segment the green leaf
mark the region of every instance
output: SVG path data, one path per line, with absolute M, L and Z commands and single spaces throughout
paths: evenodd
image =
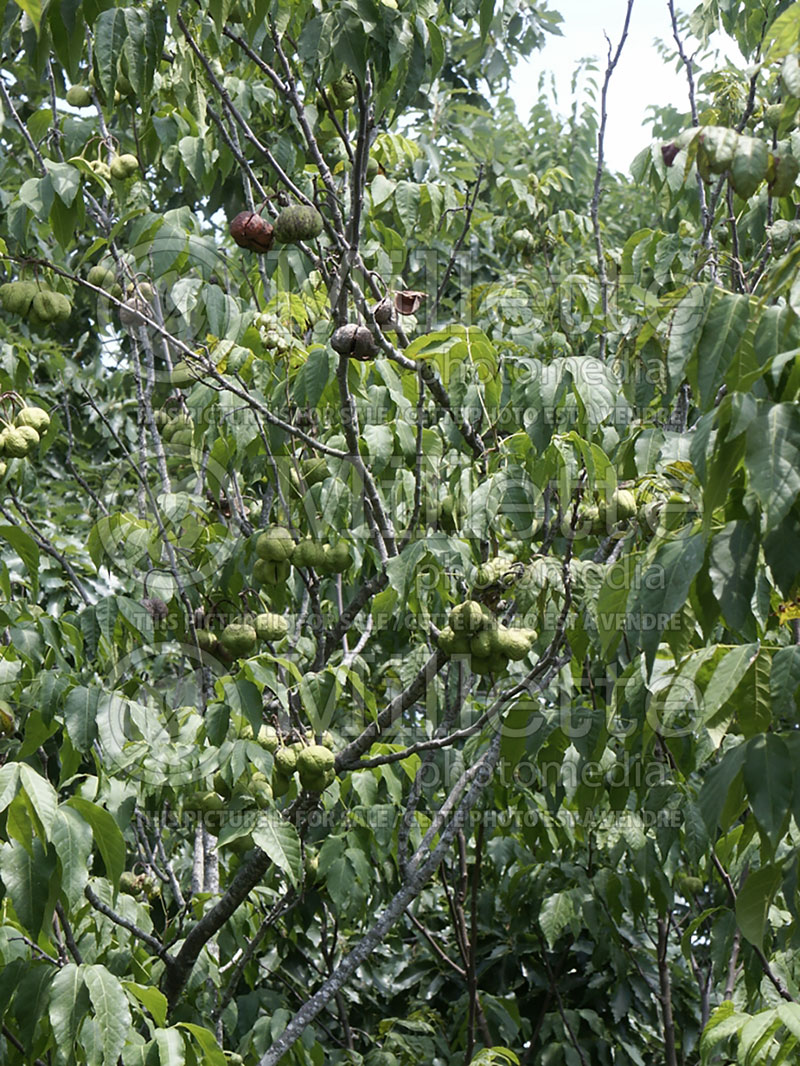
M 406 181 L 402 181 L 397 184 L 394 197 L 397 210 L 397 218 L 406 233 L 413 231 L 418 221 L 420 206 L 420 188 L 418 184 Z
M 297 886 L 302 878 L 302 858 L 299 839 L 295 826 L 275 815 L 263 811 L 257 826 L 252 833 L 255 844 L 263 850 L 277 867 L 287 874 L 293 886 Z
M 796 1038 L 800 1039 L 800 1004 L 796 1003 L 781 1003 L 777 1006 L 776 1011 L 782 1023 Z M 800 3 L 796 6 L 800 7 Z
M 48 1013 L 53 1032 L 62 1055 L 66 1058 L 71 1056 L 80 1024 L 89 1007 L 89 996 L 83 978 L 82 967 L 68 962 L 55 976 L 50 986 L 49 994 Z
M 699 395 L 701 408 L 707 409 L 711 407 L 746 329 L 749 317 L 749 298 L 743 295 L 717 292 L 707 316 L 694 354 L 688 368 L 688 379 L 696 395 Z
M 781 70 L 781 79 L 784 87 L 788 95 L 796 98 L 800 96 L 800 61 L 796 54 L 787 54 L 784 59 Z
M 15 526 L 0 526 L 0 539 L 6 540 L 17 553 L 27 569 L 30 579 L 34 597 L 38 594 L 39 550 L 35 542 L 27 533 Z
M 81 176 L 80 171 L 67 163 L 58 162 L 46 159 L 45 163 L 55 193 L 66 207 L 71 207 L 80 186 Z
M 575 915 L 574 904 L 569 891 L 552 894 L 544 900 L 539 911 L 539 924 L 551 949 L 553 948 L 564 929 L 568 926 Z
M 772 658 L 770 678 L 770 694 L 775 716 L 794 716 L 796 709 L 796 696 L 797 690 L 800 685 L 800 645 L 792 645 L 778 650 Z
M 123 9 L 127 33 L 123 47 L 123 53 L 127 62 L 128 77 L 136 94 L 140 99 L 148 94 L 152 88 L 153 78 L 162 54 L 166 29 L 166 13 L 161 5 L 154 5 L 149 8 L 128 7 Z
M 101 633 L 109 644 L 113 644 L 115 623 L 119 613 L 119 609 L 116 596 L 107 596 L 99 600 L 95 605 L 95 617 L 100 628 Z
M 50 219 L 55 237 L 62 249 L 66 250 L 72 246 L 76 234 L 82 227 L 85 217 L 85 211 L 82 199 L 76 200 L 74 206 L 70 208 L 64 206 L 60 199 L 55 198 L 50 211 Z
M 752 489 L 761 503 L 767 516 L 767 532 L 774 531 L 787 515 L 800 490 L 800 414 L 795 404 L 771 404 L 753 421 L 747 429 L 745 462 Z
M 101 964 L 85 965 L 83 975 L 90 997 L 94 1015 L 102 1040 L 103 1066 L 115 1066 L 124 1045 L 131 1022 L 130 1008 L 120 981 Z
M 713 591 L 728 625 L 734 630 L 741 632 L 752 620 L 751 600 L 754 592 L 758 550 L 757 532 L 751 522 L 737 521 L 729 523 L 713 537 L 710 550 L 709 575 Z
M 763 947 L 764 934 L 769 908 L 773 897 L 780 886 L 782 875 L 779 867 L 767 865 L 749 874 L 736 899 L 736 913 L 737 923 L 745 939 L 760 949 Z
M 186 1058 L 186 1051 L 183 1037 L 177 1028 L 157 1028 L 153 1035 L 159 1054 L 159 1059 L 161 1066 L 185 1066 Z
M 772 709 L 770 700 L 769 685 L 771 666 L 771 656 L 769 651 L 762 648 L 760 652 L 731 697 L 731 706 L 736 716 L 743 735 L 749 737 L 769 729 L 772 721 Z
M 738 140 L 737 148 L 730 168 L 731 184 L 738 195 L 744 199 L 750 198 L 767 175 L 769 156 L 767 146 L 763 140 L 742 135 Z
M 305 404 L 311 407 L 316 407 L 333 375 L 333 368 L 330 353 L 324 348 L 314 348 L 309 354 L 307 359 L 298 372 L 294 385 L 294 391 L 297 402 Z
M 367 447 L 370 459 L 385 462 L 392 456 L 394 448 L 394 436 L 390 427 L 386 425 L 366 425 L 363 430 L 362 435 Z
M 54 970 L 51 964 L 30 965 L 16 988 L 13 1007 L 19 1026 L 19 1036 L 24 1046 L 29 1046 L 33 1043 L 35 1030 L 46 1016 L 49 985 L 54 975 Z
M 25 793 L 29 800 L 37 818 L 41 824 L 45 842 L 50 839 L 50 834 L 56 814 L 58 802 L 55 790 L 49 782 L 26 763 L 21 763 L 20 768 L 20 782 Z
M 128 32 L 125 8 L 112 7 L 101 12 L 94 24 L 94 60 L 97 70 L 100 84 L 108 100 L 112 102 L 117 78 L 117 66 Z
M 479 21 L 480 29 L 480 36 L 482 41 L 485 41 L 492 23 L 494 12 L 494 0 L 481 0 Z
M 770 62 L 783 58 L 789 54 L 796 51 L 800 42 L 800 0 L 797 0 L 778 16 L 770 26 L 765 36 L 764 52 L 766 61 Z
M 673 315 L 669 332 L 669 345 L 667 351 L 667 368 L 670 393 L 674 393 L 682 382 L 688 363 L 699 341 L 714 292 L 712 285 L 696 285 L 690 288 L 678 305 Z
M 18 919 L 28 934 L 36 940 L 52 906 L 50 902 L 50 879 L 55 870 L 56 860 L 55 850 L 45 851 L 37 837 L 32 842 L 31 853 L 17 841 L 3 844 L 0 850 L 0 877 L 7 890 Z
M 759 644 L 736 646 L 728 651 L 718 663 L 703 693 L 703 724 L 709 723 L 730 698 L 754 662 L 759 652 Z
M 77 811 L 63 804 L 58 807 L 52 829 L 51 835 L 61 866 L 61 887 L 67 898 L 70 907 L 78 907 L 82 901 L 84 889 L 88 881 L 88 870 L 92 844 L 92 833 L 90 827 Z
M 756 1061 L 756 1054 L 772 1033 L 779 1029 L 780 1021 L 774 1009 L 761 1012 L 750 1018 L 740 1030 L 737 1056 L 739 1063 L 748 1064 Z
M 123 988 L 146 1008 L 158 1026 L 162 1027 L 166 1025 L 168 1002 L 165 996 L 159 989 L 129 981 L 122 981 Z
M 705 546 L 702 534 L 690 534 L 687 530 L 671 541 L 667 541 L 659 547 L 653 560 L 643 573 L 629 596 L 627 608 L 628 631 L 644 651 L 648 667 L 651 668 L 662 633 L 668 621 L 687 602 L 690 586 L 703 561 Z
M 111 814 L 105 809 L 90 801 L 78 796 L 73 796 L 67 801 L 70 806 L 75 808 L 91 827 L 95 843 L 104 862 L 109 880 L 116 886 L 125 867 L 125 844 L 121 831 Z
M 747 747 L 742 744 L 726 752 L 722 759 L 707 773 L 699 793 L 697 803 L 710 837 L 715 837 L 725 803 L 734 781 L 741 772 Z
M 793 762 L 785 743 L 776 734 L 764 734 L 752 738 L 747 742 L 743 772 L 743 779 L 754 816 L 760 828 L 769 840 L 774 849 L 777 845 L 783 826 L 791 811 L 794 792 L 794 777 Z
M 15 0 L 17 5 L 30 19 L 35 29 L 37 38 L 40 32 L 42 13 L 42 5 L 40 0 Z
M 20 771 L 19 764 L 11 762 L 0 767 L 0 812 L 6 809 L 17 794 L 20 775 Z
M 64 709 L 65 723 L 71 741 L 76 750 L 85 754 L 91 747 L 97 736 L 97 728 L 96 723 L 98 702 L 102 691 L 98 686 L 89 688 L 82 686 L 77 686 L 70 691 L 67 696 Z
M 177 1027 L 183 1028 L 190 1032 L 200 1046 L 203 1052 L 203 1066 L 226 1066 L 227 1059 L 214 1036 L 208 1029 L 196 1024 L 185 1022 L 179 1022 Z
M 598 634 L 603 652 L 607 655 L 613 654 L 622 637 L 626 605 L 640 556 L 635 552 L 625 555 L 607 570 L 601 587 L 597 596 L 597 604 L 596 619 Z

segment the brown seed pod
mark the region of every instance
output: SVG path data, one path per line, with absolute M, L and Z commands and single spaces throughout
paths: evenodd
M 331 346 L 336 353 L 349 355 L 352 352 L 355 341 L 355 335 L 358 328 L 357 324 L 347 324 L 336 329 L 331 338 Z
M 426 294 L 422 292 L 410 290 L 405 290 L 396 293 L 394 301 L 395 307 L 400 314 L 405 315 L 415 314 Z
M 234 240 L 239 246 L 255 252 L 266 252 L 270 250 L 274 239 L 274 229 L 270 223 L 257 214 L 247 211 L 239 213 L 229 224 L 229 230 Z
M 379 351 L 371 332 L 367 327 L 350 323 L 336 329 L 331 338 L 331 346 L 337 353 L 346 355 L 361 360 L 368 360 L 375 357 Z
M 391 300 L 385 298 L 377 304 L 373 310 L 373 314 L 377 324 L 381 327 L 389 326 L 394 322 L 395 310 Z
M 365 326 L 358 326 L 356 331 L 354 345 L 352 353 L 355 358 L 362 360 L 368 360 L 373 358 L 377 355 L 378 349 L 371 331 Z
M 154 621 L 159 622 L 164 621 L 168 614 L 168 607 L 166 603 L 159 598 L 153 597 L 151 598 L 147 597 L 142 600 L 142 605 L 150 615 Z
M 119 306 L 119 315 L 121 324 L 126 327 L 137 327 L 145 324 L 145 316 L 151 316 L 153 308 L 146 301 L 135 295 L 131 295 L 128 299 Z

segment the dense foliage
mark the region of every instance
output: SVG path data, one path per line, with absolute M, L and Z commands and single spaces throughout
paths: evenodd
M 0 1058 L 12 1066 L 68 1064 L 524 1064 L 789 1063 L 800 1040 L 798 698 L 800 683 L 800 220 L 800 4 L 707 0 L 675 25 L 674 56 L 687 72 L 687 103 L 654 116 L 658 137 L 625 177 L 603 167 L 604 95 L 623 27 L 598 69 L 597 91 L 562 117 L 543 98 L 521 119 L 505 94 L 513 65 L 558 32 L 559 16 L 541 0 L 208 0 L 116 6 L 112 0 L 2 3 L 0 392 Z M 743 72 L 700 57 L 720 20 L 751 65 Z

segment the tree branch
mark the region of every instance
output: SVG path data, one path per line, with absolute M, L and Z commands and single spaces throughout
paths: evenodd
M 759 947 L 752 945 L 761 965 L 763 972 L 781 997 L 788 1002 L 797 1002 L 780 979 L 773 971 L 764 953 Z M 732 908 L 735 909 L 737 895 L 730 877 L 715 853 L 712 850 L 712 860 L 729 894 Z
M 671 979 L 667 956 L 669 923 L 669 919 L 659 914 L 657 921 L 658 938 L 657 955 L 660 989 L 660 999 L 662 1010 L 664 1036 L 665 1066 L 678 1066 L 675 1037 L 675 1028 L 672 1008 Z
M 281 1035 L 259 1061 L 259 1066 L 275 1066 L 325 1005 L 350 978 L 362 963 L 380 943 L 408 906 L 420 893 L 450 847 L 455 833 L 493 775 L 500 751 L 499 731 L 479 763 L 481 770 L 448 826 L 444 828 L 437 846 L 409 877 L 372 927 L 296 1014 Z
M 172 961 L 164 945 L 155 937 L 141 929 L 128 919 L 116 912 L 102 901 L 94 892 L 88 884 L 84 887 L 84 894 L 89 903 L 98 911 L 107 917 L 113 922 L 126 930 L 149 947 L 151 951 L 168 964 Z
M 622 34 L 616 50 L 613 54 L 610 39 L 608 43 L 608 60 L 601 93 L 601 117 L 597 143 L 598 155 L 593 194 L 590 209 L 595 238 L 596 251 L 601 292 L 603 323 L 599 341 L 600 345 L 599 356 L 605 360 L 608 328 L 608 291 L 609 285 L 605 262 L 605 252 L 599 218 L 599 207 L 604 166 L 604 147 L 607 118 L 607 97 L 610 80 L 618 62 L 628 34 L 634 0 L 627 0 L 626 14 Z
M 168 958 L 164 976 L 163 989 L 171 1011 L 177 1004 L 178 998 L 202 950 L 209 941 L 223 926 L 262 878 L 270 864 L 270 858 L 257 847 L 239 868 L 224 895 L 189 931 L 176 956 Z

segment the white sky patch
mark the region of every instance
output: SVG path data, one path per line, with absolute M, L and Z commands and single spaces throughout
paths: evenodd
M 689 113 L 688 85 L 684 71 L 666 63 L 654 46 L 656 37 L 673 45 L 671 22 L 666 0 L 635 0 L 629 35 L 609 86 L 605 160 L 612 169 L 627 173 L 632 160 L 650 141 L 649 130 L 643 126 L 650 105 L 671 106 Z M 604 36 L 606 31 L 615 50 L 624 24 L 626 0 L 556 0 L 554 5 L 561 14 L 563 37 L 548 37 L 545 48 L 517 67 L 511 84 L 511 93 L 523 122 L 538 98 L 540 74 L 550 72 L 554 75 L 557 98 L 555 110 L 563 115 L 569 112 L 571 101 L 571 82 L 577 62 L 582 58 L 593 57 L 599 69 L 593 74 L 582 73 L 582 84 L 590 76 L 596 78 L 598 100 L 606 65 L 608 46 Z M 744 68 L 745 64 L 732 38 L 712 42 Z M 677 4 L 678 10 L 691 10 L 695 5 Z

